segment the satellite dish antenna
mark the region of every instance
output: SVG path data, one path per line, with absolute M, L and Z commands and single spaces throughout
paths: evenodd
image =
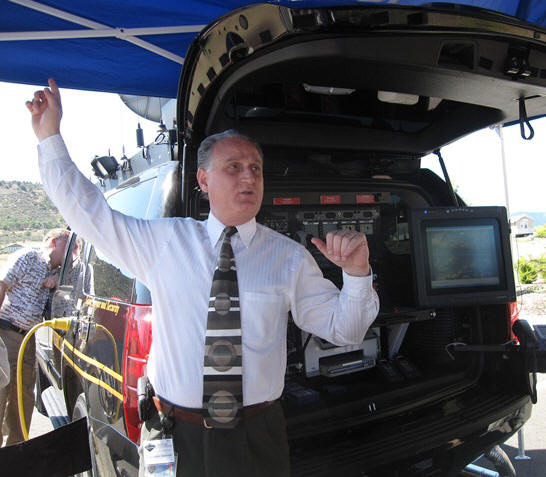
M 162 117 L 162 107 L 172 98 L 165 98 L 142 96 L 120 94 L 119 96 L 124 104 L 132 111 L 138 115 L 146 119 L 157 122 L 160 122 Z

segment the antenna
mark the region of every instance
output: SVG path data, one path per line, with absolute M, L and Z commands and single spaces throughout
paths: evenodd
M 146 149 L 145 147 L 143 131 L 141 127 L 140 122 L 138 122 L 138 126 L 136 130 L 137 146 L 141 148 L 143 157 L 145 159 L 147 159 Z

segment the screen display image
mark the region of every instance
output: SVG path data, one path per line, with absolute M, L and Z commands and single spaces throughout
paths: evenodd
M 428 256 L 430 279 L 430 287 L 434 290 L 450 288 L 457 288 L 489 286 L 499 285 L 501 281 L 499 262 L 498 245 L 495 238 L 497 234 L 494 224 L 481 224 L 477 225 L 426 226 L 426 244 Z

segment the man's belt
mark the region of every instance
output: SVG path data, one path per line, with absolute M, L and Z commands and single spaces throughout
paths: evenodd
M 176 420 L 186 421 L 194 424 L 206 427 L 204 416 L 200 410 L 191 410 L 173 404 L 157 396 L 153 396 L 153 401 L 157 410 L 167 416 L 172 416 Z M 277 401 L 265 401 L 263 402 L 243 407 L 243 416 L 248 418 L 260 414 L 267 408 L 274 404 Z
M 0 319 L 0 329 L 9 329 L 23 335 L 26 335 L 28 331 L 18 327 L 10 322 L 6 320 Z

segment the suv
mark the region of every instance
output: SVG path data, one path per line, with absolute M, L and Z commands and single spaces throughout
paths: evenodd
M 546 110 L 546 32 L 506 16 L 469 8 L 370 6 L 293 9 L 271 4 L 250 6 L 224 16 L 205 28 L 189 48 L 179 86 L 177 132 L 163 146 L 172 160 L 153 162 L 154 153 L 132 159 L 118 174 L 125 175 L 132 166 L 134 174 L 105 195 L 113 208 L 138 217 L 186 216 L 205 218 L 209 203 L 195 182 L 197 148 L 204 137 L 232 127 L 257 140 L 265 151 L 265 197 L 257 220 L 307 246 L 328 278 L 340 286 L 341 274 L 315 251 L 309 240 L 339 227 L 365 231 L 370 245 L 374 282 L 382 303 L 379 315 L 361 345 L 338 347 L 301 331 L 289 319 L 286 380 L 282 403 L 287 420 L 293 476 L 413 476 L 454 475 L 484 451 L 506 440 L 528 420 L 536 393 L 532 373 L 544 365 L 530 350 L 541 346 L 532 330 L 518 323 L 520 346 L 514 341 L 515 297 L 506 209 L 467 207 L 446 179 L 420 167 L 420 158 L 465 135 L 493 124 L 523 121 Z M 137 476 L 139 431 L 136 381 L 144 372 L 151 339 L 152 304 L 146 288 L 91 245 L 81 246 L 73 235 L 51 309 L 52 317 L 73 316 L 73 327 L 67 332 L 43 331 L 38 339 L 39 389 L 46 389 L 42 396 L 51 416 L 89 417 L 94 476 Z M 146 160 L 149 168 L 138 172 Z

